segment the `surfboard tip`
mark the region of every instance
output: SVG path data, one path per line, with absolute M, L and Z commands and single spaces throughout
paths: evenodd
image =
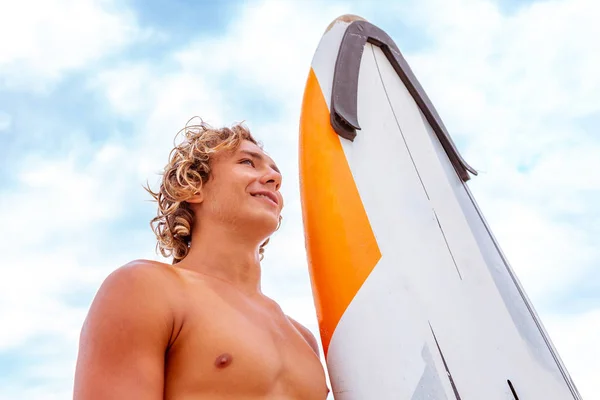
M 367 20 L 357 15 L 351 14 L 345 14 L 338 17 L 330 23 L 325 32 L 328 32 L 337 22 L 350 23 L 356 21 L 367 21 Z

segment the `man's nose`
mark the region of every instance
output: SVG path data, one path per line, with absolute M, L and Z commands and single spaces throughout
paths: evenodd
M 263 176 L 260 182 L 266 185 L 269 184 L 273 185 L 275 190 L 279 190 L 281 183 L 282 178 L 280 173 L 277 171 L 271 168 L 269 168 Z

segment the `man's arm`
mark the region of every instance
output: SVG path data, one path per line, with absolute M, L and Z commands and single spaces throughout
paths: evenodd
M 139 263 L 133 263 L 117 270 L 107 277 L 95 297 L 81 332 L 74 388 L 74 400 L 148 399 L 162 399 L 164 390 L 164 355 L 169 342 L 173 324 L 173 319 L 170 306 L 163 295 L 165 288 L 164 276 L 155 268 Z

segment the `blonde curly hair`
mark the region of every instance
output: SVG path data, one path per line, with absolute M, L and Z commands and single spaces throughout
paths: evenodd
M 164 257 L 173 256 L 173 264 L 178 263 L 187 256 L 191 241 L 191 232 L 194 220 L 194 215 L 187 200 L 197 193 L 208 180 L 211 173 L 211 161 L 214 155 L 219 152 L 236 150 L 245 139 L 263 148 L 261 144 L 254 138 L 248 128 L 241 123 L 231 127 L 215 128 L 202 121 L 197 125 L 187 125 L 176 136 L 183 132 L 183 140 L 172 149 L 169 156 L 169 160 L 162 174 L 162 181 L 157 192 L 151 190 L 148 185 L 144 187 L 158 204 L 157 216 L 151 220 L 150 225 L 157 238 L 157 248 Z M 269 238 L 259 247 L 259 254 L 261 261 L 264 256 L 264 248 L 269 241 Z

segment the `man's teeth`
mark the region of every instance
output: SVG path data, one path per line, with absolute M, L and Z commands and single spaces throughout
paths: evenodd
M 266 195 L 262 194 L 255 194 L 252 196 L 257 197 L 262 197 L 267 199 L 271 201 L 272 202 L 276 203 L 272 198 Z

